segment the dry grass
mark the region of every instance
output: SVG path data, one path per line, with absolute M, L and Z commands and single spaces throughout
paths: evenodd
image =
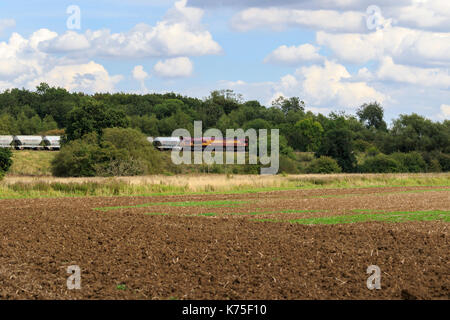
M 450 173 L 442 173 L 440 174 L 354 174 L 263 176 L 257 175 L 188 175 L 166 176 L 160 175 L 136 177 L 100 178 L 71 178 L 7 176 L 0 184 L 0 198 L 79 196 L 90 195 L 94 196 L 125 195 L 177 194 L 200 193 L 252 192 L 291 189 L 337 188 L 404 186 L 450 186 Z
M 58 152 L 40 151 L 13 151 L 13 164 L 8 174 L 8 175 L 13 176 L 51 176 L 51 162 L 57 153 Z

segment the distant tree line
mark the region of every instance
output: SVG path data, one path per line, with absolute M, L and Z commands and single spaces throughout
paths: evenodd
M 289 173 L 307 172 L 399 172 L 450 171 L 450 121 L 434 122 L 418 114 L 401 115 L 388 126 L 384 119 L 384 111 L 381 105 L 375 102 L 362 105 L 354 115 L 334 111 L 328 115 L 316 114 L 306 110 L 304 101 L 297 97 L 276 99 L 271 106 L 263 106 L 257 101 L 243 101 L 242 97 L 230 90 L 215 91 L 205 99 L 186 97 L 173 93 L 144 95 L 120 93 L 111 94 L 107 93 L 89 95 L 82 93 L 71 93 L 62 88 L 55 88 L 43 83 L 34 91 L 23 89 L 7 90 L 0 94 L 0 134 L 28 134 L 64 133 L 66 142 L 78 140 L 93 132 L 100 141 L 105 128 L 131 128 L 148 136 L 169 136 L 176 128 L 185 128 L 192 131 L 194 120 L 202 120 L 204 129 L 217 128 L 221 130 L 242 128 L 266 129 L 279 128 L 281 136 L 282 170 Z M 315 159 L 310 159 L 309 169 L 300 165 L 304 156 L 300 153 L 314 153 Z M 147 168 L 138 170 L 148 172 L 153 171 Z

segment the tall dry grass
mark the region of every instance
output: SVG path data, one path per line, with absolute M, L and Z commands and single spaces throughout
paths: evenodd
M 44 177 L 22 177 L 8 176 L 0 184 L 0 198 L 25 198 L 75 196 L 122 196 L 145 195 L 159 195 L 201 193 L 237 193 L 295 189 L 330 188 L 374 187 L 393 186 L 450 186 L 450 173 L 442 173 L 438 174 L 344 174 L 322 175 L 286 175 L 270 176 L 248 175 L 186 175 L 166 176 L 160 175 L 136 177 L 100 178 L 66 178 Z

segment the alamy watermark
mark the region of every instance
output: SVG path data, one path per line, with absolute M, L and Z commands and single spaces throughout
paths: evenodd
M 367 8 L 366 13 L 367 14 L 366 19 L 366 25 L 369 30 L 375 30 L 383 26 L 384 19 L 382 13 L 381 9 L 377 6 L 376 5 L 372 5 Z
M 68 290 L 80 290 L 81 288 L 81 269 L 80 267 L 76 265 L 72 265 L 67 268 L 67 273 L 71 275 L 67 278 L 67 286 Z
M 70 15 L 67 20 L 66 24 L 68 29 L 71 30 L 80 30 L 81 28 L 81 10 L 79 6 L 75 5 L 69 5 L 71 6 L 67 7 L 66 13 Z
M 378 266 L 374 265 L 372 265 L 367 268 L 367 274 L 371 274 L 367 280 L 367 288 L 370 290 L 378 289 L 377 290 L 381 289 L 381 270 Z
M 180 141 L 194 141 L 190 144 L 185 144 L 181 143 L 180 148 L 172 149 L 171 158 L 174 164 L 178 165 L 183 164 L 192 164 L 192 157 L 194 164 L 224 164 L 224 154 L 225 154 L 225 164 L 260 164 L 267 167 L 261 167 L 261 175 L 274 175 L 278 173 L 279 167 L 279 129 L 274 129 L 270 130 L 270 136 L 267 129 L 261 129 L 257 131 L 254 129 L 249 129 L 245 131 L 242 129 L 226 129 L 226 139 L 219 129 L 208 129 L 203 134 L 202 121 L 194 121 L 194 137 L 192 140 L 190 132 L 186 129 L 177 129 L 172 133 L 172 137 L 180 137 Z M 204 137 L 207 137 L 213 142 L 203 146 Z M 241 144 L 237 145 L 235 141 L 246 141 L 245 145 Z M 248 163 L 246 163 L 246 152 L 248 149 Z

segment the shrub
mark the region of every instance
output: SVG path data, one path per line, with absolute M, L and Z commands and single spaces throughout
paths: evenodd
M 397 161 L 400 165 L 400 171 L 403 172 L 410 172 L 412 173 L 425 172 L 427 167 L 426 163 L 420 153 L 416 152 L 412 152 L 410 153 L 395 153 L 391 155 L 392 158 Z
M 291 174 L 295 174 L 299 173 L 299 171 L 297 167 L 298 165 L 298 163 L 290 158 L 286 156 L 282 155 L 280 155 L 279 172 L 282 173 Z
M 450 171 L 450 154 L 440 153 L 437 158 L 441 167 L 442 171 L 446 172 Z
M 341 168 L 338 164 L 336 160 L 330 157 L 324 156 L 320 156 L 322 157 L 312 160 L 310 165 L 306 168 L 306 173 L 319 173 L 323 174 L 334 173 L 338 173 L 343 172 Z
M 96 133 L 91 133 L 86 135 L 81 139 L 71 141 L 62 147 L 61 151 L 52 162 L 52 173 L 56 176 L 76 177 L 89 176 L 130 176 L 154 173 L 158 172 L 161 163 L 159 154 L 140 132 L 133 129 L 112 128 L 104 130 L 101 140 Z
M 395 173 L 401 171 L 401 164 L 393 158 L 383 154 L 380 154 L 375 156 L 366 158 L 360 168 L 360 171 L 366 173 Z
M 6 174 L 10 168 L 12 164 L 12 153 L 10 149 L 6 149 L 0 148 L 0 181 L 3 177 L 5 173 Z

